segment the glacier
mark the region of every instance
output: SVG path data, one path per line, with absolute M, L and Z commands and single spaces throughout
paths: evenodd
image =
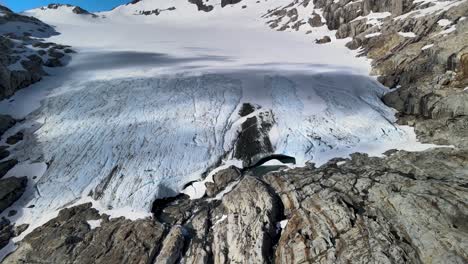
M 25 140 L 11 147 L 12 155 L 23 163 L 34 162 L 48 165 L 35 181 L 34 191 L 20 201 L 24 211 L 15 218 L 17 223 L 35 222 L 66 206 L 88 199 L 96 201 L 106 210 L 126 209 L 132 212 L 149 212 L 153 201 L 162 197 L 173 196 L 183 191 L 187 184 L 201 179 L 219 166 L 236 163 L 232 157 L 233 145 L 243 119 L 238 113 L 243 102 L 257 105 L 261 111 L 272 111 L 274 123 L 269 136 L 275 153 L 294 156 L 300 165 L 310 162 L 321 164 L 334 157 L 345 157 L 356 151 L 379 155 L 389 149 L 419 150 L 433 146 L 418 143 L 412 129 L 395 124 L 395 111 L 385 106 L 380 99 L 388 90 L 369 75 L 369 61 L 344 47 L 345 40 L 333 40 L 331 44 L 317 45 L 313 40 L 325 34 L 335 35 L 324 27 L 308 35 L 305 30 L 277 32 L 267 27 L 262 15 L 268 10 L 290 2 L 284 0 L 254 3 L 244 10 L 240 5 L 219 8 L 209 13 L 196 12 L 196 6 L 180 0 L 166 2 L 143 0 L 134 5 L 122 6 L 108 12 L 98 13 L 98 18 L 82 17 L 67 11 L 65 7 L 54 10 L 37 9 L 25 12 L 53 25 L 60 34 L 49 39 L 72 46 L 79 51 L 65 69 L 49 70 L 50 76 L 22 91 L 14 99 L 0 102 L 0 111 L 26 119 L 7 133 L 24 130 Z M 135 16 L 139 11 L 173 6 L 177 6 L 176 10 L 156 16 Z M 307 8 L 297 3 L 301 15 L 307 16 L 314 7 L 311 2 Z

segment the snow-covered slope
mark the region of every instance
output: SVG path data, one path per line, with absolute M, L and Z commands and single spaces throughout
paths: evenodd
M 177 194 L 188 183 L 199 178 L 222 159 L 228 159 L 239 128 L 239 110 L 242 103 L 249 102 L 272 112 L 275 122 L 269 136 L 276 152 L 296 157 L 300 165 L 310 160 L 321 164 L 330 158 L 360 151 L 378 154 L 390 148 L 420 148 L 411 130 L 394 124 L 394 112 L 381 103 L 380 97 L 388 90 L 367 76 L 370 63 L 343 46 L 347 40 L 336 40 L 324 45 L 315 44 L 315 39 L 334 34 L 324 27 L 312 32 L 305 29 L 280 32 L 272 30 L 262 16 L 272 9 L 289 4 L 291 0 L 263 1 L 244 1 L 239 4 L 221 7 L 221 2 L 205 2 L 214 6 L 211 12 L 198 11 L 197 5 L 181 0 L 159 1 L 145 0 L 124 6 L 91 17 L 57 9 L 38 9 L 25 12 L 53 25 L 61 33 L 50 40 L 71 45 L 79 51 L 67 68 L 56 72 L 54 77 L 32 87 L 28 91 L 50 90 L 41 107 L 27 117 L 22 126 L 27 131 L 25 141 L 12 147 L 20 161 L 44 161 L 49 164 L 47 171 L 38 180 L 36 191 L 24 205 L 31 205 L 17 221 L 22 222 L 40 218 L 45 212 L 63 207 L 89 195 L 108 208 L 127 208 L 133 211 L 148 211 L 155 198 Z M 29 103 L 23 95 L 12 102 L 0 102 L 0 109 L 14 113 L 20 107 Z M 145 15 L 139 11 L 166 10 Z M 300 13 L 304 20 L 308 18 L 308 9 Z

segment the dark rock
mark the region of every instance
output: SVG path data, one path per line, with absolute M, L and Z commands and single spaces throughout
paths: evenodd
M 2 160 L 6 158 L 10 155 L 10 153 L 7 149 L 9 148 L 6 146 L 0 146 L 0 160 Z
M 241 2 L 243 0 L 221 0 L 221 7 L 225 7 L 227 5 L 233 5 Z
M 315 42 L 315 43 L 319 44 L 323 44 L 331 42 L 331 38 L 329 36 L 325 36 L 320 39 L 316 39 Z
M 268 134 L 273 124 L 272 113 L 268 111 L 269 112 L 261 112 L 257 115 L 246 119 L 246 120 L 241 126 L 241 130 L 235 143 L 234 152 L 234 156 L 235 158 L 243 161 L 245 167 L 251 166 L 258 158 L 273 152 L 273 148 L 270 141 Z
M 11 169 L 18 164 L 18 161 L 13 159 L 5 161 L 1 162 L 0 163 L 0 179 Z
M 249 103 L 244 103 L 239 111 L 239 115 L 242 117 L 246 116 L 254 112 L 254 111 L 258 108 L 253 105 Z
M 6 143 L 10 145 L 13 145 L 18 143 L 18 142 L 23 140 L 24 136 L 23 132 L 17 132 L 17 133 L 7 138 Z
M 21 197 L 25 190 L 27 185 L 27 177 L 15 178 L 17 177 L 10 177 L 5 179 L 0 179 L 0 213 L 1 213 L 10 206 Z
M 15 210 L 10 210 L 8 213 L 8 217 L 11 217 L 17 214 L 17 211 Z
M 60 59 L 64 57 L 64 54 L 55 49 L 49 49 L 48 51 L 48 55 L 51 57 L 55 58 Z
M 51 58 L 53 59 L 48 59 L 44 64 L 45 66 L 50 67 L 59 67 L 63 66 L 62 62 L 58 59 L 56 58 Z
M 165 229 L 162 225 L 149 219 L 145 219 L 134 221 L 127 220 L 123 218 L 110 219 L 106 216 L 100 216 L 96 209 L 91 208 L 91 204 L 85 204 L 78 206 L 61 210 L 57 218 L 51 220 L 47 223 L 26 236 L 21 242 L 18 249 L 6 258 L 3 263 L 123 263 L 152 263 L 159 251 L 161 243 L 164 239 Z M 101 227 L 91 230 L 87 220 L 101 220 Z
M 7 245 L 12 237 L 14 237 L 14 234 L 13 227 L 10 223 L 10 221 L 2 217 L 0 220 L 0 249 L 1 249 Z
M 217 193 L 226 188 L 228 184 L 236 180 L 241 177 L 241 172 L 235 167 L 232 166 L 228 168 L 218 172 L 213 175 L 213 182 L 208 182 L 205 184 L 207 188 L 206 191 L 207 196 L 210 197 L 216 196 Z
M 319 15 L 315 13 L 313 13 L 312 18 L 309 19 L 308 22 L 311 27 L 320 27 L 324 24 L 321 19 L 320 15 Z
M 190 3 L 197 5 L 198 10 L 201 11 L 208 12 L 212 11 L 214 7 L 211 5 L 207 5 L 202 1 L 204 0 L 189 0 Z
M 16 226 L 14 230 L 15 237 L 20 236 L 23 232 L 27 230 L 29 226 L 29 224 L 21 224 L 23 225 Z
M 9 129 L 15 125 L 16 124 L 16 120 L 11 117 L 12 116 L 4 115 L 0 115 L 0 137 Z

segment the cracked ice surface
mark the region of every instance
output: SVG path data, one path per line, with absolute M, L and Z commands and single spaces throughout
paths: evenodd
M 77 89 L 58 93 L 49 97 L 41 109 L 36 115 L 38 119 L 45 117 L 45 123 L 35 134 L 36 143 L 27 145 L 33 149 L 25 149 L 25 154 L 31 156 L 43 154 L 46 161 L 52 161 L 47 171 L 37 183 L 38 196 L 36 200 L 34 210 L 42 211 L 46 208 L 58 208 L 84 196 L 100 187 L 103 193 L 98 195 L 105 205 L 116 208 L 128 206 L 135 210 L 147 210 L 156 196 L 170 196 L 181 190 L 184 184 L 199 177 L 208 167 L 214 165 L 224 153 L 223 144 L 223 137 L 229 125 L 227 121 L 238 104 L 241 97 L 240 82 L 225 77 L 213 75 L 205 75 L 198 77 L 127 79 L 87 82 Z

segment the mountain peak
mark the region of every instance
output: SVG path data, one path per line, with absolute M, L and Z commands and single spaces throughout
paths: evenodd
M 93 17 L 97 17 L 98 16 L 78 6 L 67 4 L 56 4 L 54 3 L 40 8 L 40 10 L 60 10 L 64 9 L 69 10 L 73 13 L 79 15 L 89 15 Z

